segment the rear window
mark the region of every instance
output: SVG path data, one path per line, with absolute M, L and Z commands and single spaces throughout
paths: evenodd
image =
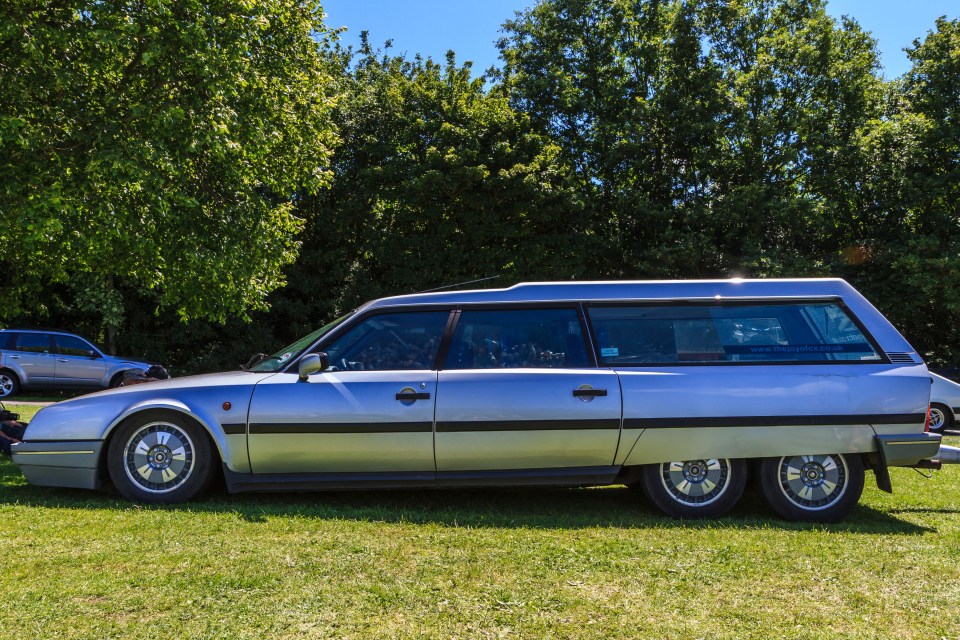
M 694 364 L 726 363 L 879 362 L 882 358 L 864 333 L 839 303 L 750 304 L 707 304 L 693 305 L 593 307 L 588 312 L 598 344 L 601 364 L 607 365 Z
M 21 333 L 16 336 L 11 342 L 9 349 L 22 352 L 49 353 L 51 348 L 49 334 L 37 333 Z

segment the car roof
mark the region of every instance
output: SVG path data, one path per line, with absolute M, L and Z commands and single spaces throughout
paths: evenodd
M 79 334 L 63 330 L 55 329 L 26 329 L 11 327 L 0 329 L 0 333 L 6 332 L 27 333 L 46 333 L 66 335 L 80 337 Z
M 535 282 L 521 283 L 508 288 L 419 293 L 383 298 L 369 302 L 361 309 L 395 306 L 434 304 L 460 304 L 514 302 L 554 302 L 628 300 L 704 300 L 722 298 L 785 298 L 860 297 L 853 287 L 840 278 L 802 279 L 735 279 L 720 280 L 605 281 Z

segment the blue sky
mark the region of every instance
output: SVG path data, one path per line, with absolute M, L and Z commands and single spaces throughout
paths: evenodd
M 369 30 L 374 45 L 381 45 L 386 39 L 393 39 L 394 53 L 405 53 L 412 57 L 416 52 L 443 62 L 447 49 L 456 51 L 458 61 L 472 60 L 477 72 L 499 63 L 495 42 L 499 35 L 500 25 L 517 11 L 533 4 L 531 0 L 327 0 L 323 5 L 328 17 L 327 24 L 332 27 L 347 27 L 348 31 L 342 37 L 342 43 L 357 45 L 361 30 Z M 909 64 L 903 49 L 932 29 L 938 16 L 960 18 L 960 3 L 956 0 L 829 0 L 828 11 L 835 16 L 848 15 L 854 18 L 878 40 L 885 76 L 892 79 L 908 70 Z

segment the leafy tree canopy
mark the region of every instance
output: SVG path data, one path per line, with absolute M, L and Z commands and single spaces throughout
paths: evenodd
M 264 305 L 265 294 L 283 283 L 282 267 L 295 259 L 298 247 L 294 236 L 303 226 L 293 207 L 293 193 L 314 191 L 330 182 L 329 155 L 336 138 L 330 117 L 336 91 L 324 52 L 329 38 L 319 5 L 311 0 L 278 3 L 255 0 L 77 0 L 57 3 L 15 0 L 4 2 L 0 18 L 0 236 L 5 251 L 0 256 L 0 317 L 43 310 L 36 293 L 55 282 L 70 282 L 80 307 L 101 312 L 108 326 L 119 324 L 122 305 L 115 283 L 119 281 L 157 293 L 158 305 L 175 309 L 181 317 L 219 319 Z

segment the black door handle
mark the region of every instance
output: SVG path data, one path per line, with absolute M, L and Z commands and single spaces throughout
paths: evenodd
M 423 400 L 430 399 L 430 392 L 414 392 L 399 392 L 395 395 L 397 400 L 406 401 Z
M 607 389 L 573 389 L 573 397 L 592 397 L 607 396 Z

